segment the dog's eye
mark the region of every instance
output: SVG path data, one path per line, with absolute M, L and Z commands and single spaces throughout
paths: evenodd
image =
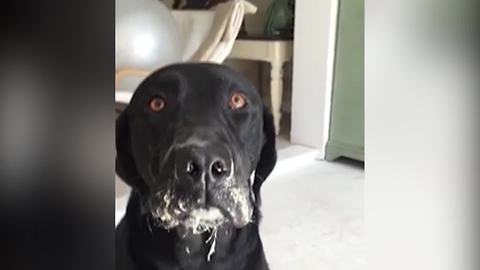
M 243 108 L 247 105 L 247 100 L 244 94 L 243 94 L 239 92 L 234 92 L 230 98 L 229 105 L 229 107 L 233 110 L 237 110 Z
M 159 112 L 164 109 L 165 105 L 166 105 L 165 100 L 161 97 L 153 97 L 149 102 L 148 106 L 150 111 L 155 112 Z

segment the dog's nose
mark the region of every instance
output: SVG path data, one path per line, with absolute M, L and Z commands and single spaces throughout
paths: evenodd
M 177 176 L 183 178 L 188 178 L 197 181 L 220 181 L 226 178 L 230 173 L 230 164 L 228 156 L 220 151 L 212 147 L 205 148 L 194 146 L 189 146 L 178 149 L 174 152 L 175 158 L 175 163 Z

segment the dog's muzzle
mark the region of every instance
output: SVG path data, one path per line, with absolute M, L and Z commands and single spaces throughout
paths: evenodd
M 225 147 L 203 144 L 185 144 L 176 146 L 171 150 L 166 162 L 160 166 L 161 174 L 169 180 L 155 192 L 151 201 L 151 212 L 158 225 L 168 229 L 178 226 L 182 226 L 196 233 L 200 233 L 227 223 L 231 223 L 236 227 L 243 227 L 251 221 L 253 210 L 253 206 L 248 178 L 250 174 L 241 172 L 241 166 L 237 165 L 231 152 Z

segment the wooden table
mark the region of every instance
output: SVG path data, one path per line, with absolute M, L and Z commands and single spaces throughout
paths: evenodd
M 270 74 L 270 89 L 271 103 L 276 133 L 278 134 L 280 130 L 281 109 L 283 90 L 283 64 L 292 59 L 293 41 L 291 40 L 283 40 L 251 38 L 245 39 L 242 38 L 235 41 L 233 48 L 228 58 L 233 59 L 237 59 L 257 61 L 269 62 L 271 67 Z

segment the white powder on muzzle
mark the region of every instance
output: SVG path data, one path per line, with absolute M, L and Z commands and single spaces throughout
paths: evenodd
M 219 209 L 215 207 L 205 208 L 195 209 L 191 211 L 186 219 L 182 221 L 182 225 L 186 228 L 192 230 L 193 234 L 200 234 L 205 232 L 214 230 L 225 222 L 225 217 Z

